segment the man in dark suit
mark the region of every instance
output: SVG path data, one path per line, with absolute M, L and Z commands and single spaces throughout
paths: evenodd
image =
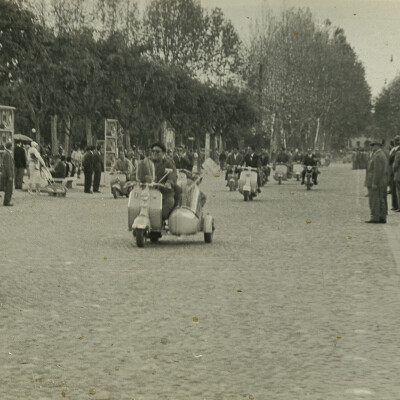
M 6 149 L 3 155 L 3 161 L 2 176 L 4 191 L 5 192 L 3 206 L 14 206 L 10 203 L 13 189 L 14 169 L 15 167 L 14 162 L 14 158 L 12 152 L 12 142 L 6 142 Z
M 226 186 L 229 186 L 228 180 L 228 176 L 232 171 L 232 166 L 236 165 L 237 166 L 241 165 L 243 161 L 243 157 L 242 156 L 239 152 L 237 148 L 234 148 L 232 152 L 228 154 L 226 161 L 227 167 L 225 177 L 225 179 L 227 182 Z
M 84 173 L 84 192 L 89 194 L 93 193 L 91 190 L 92 183 L 93 169 L 93 153 L 90 147 L 86 147 L 86 152 L 84 156 L 82 161 L 82 165 Z
M 101 147 L 102 146 L 98 145 L 96 150 L 93 153 L 93 168 L 94 172 L 93 185 L 93 192 L 96 193 L 100 193 L 99 188 L 100 187 L 101 173 L 103 169 L 103 164 L 102 160 Z
M 372 141 L 370 145 L 372 146 L 373 154 L 368 166 L 367 177 L 367 182 L 366 182 L 369 194 L 370 207 L 371 211 L 371 219 L 364 222 L 369 223 L 386 223 L 387 209 L 386 197 L 387 195 L 388 173 L 388 159 L 382 148 L 382 143 L 377 141 Z
M 312 178 L 315 185 L 318 185 L 317 176 L 318 178 L 318 173 L 316 169 L 318 164 L 317 160 L 312 152 L 312 148 L 309 148 L 306 155 L 304 156 L 303 160 L 303 164 L 305 167 L 309 166 L 316 167 L 313 169 Z M 301 185 L 304 185 L 305 183 L 306 168 L 304 168 L 302 172 L 302 178 Z
M 22 189 L 23 180 L 24 174 L 24 172 L 27 167 L 26 153 L 22 146 L 22 142 L 18 141 L 16 145 L 14 150 L 15 172 L 15 189 Z

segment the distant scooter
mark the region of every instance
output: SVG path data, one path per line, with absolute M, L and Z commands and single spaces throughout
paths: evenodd
M 311 190 L 312 185 L 313 187 L 313 182 L 312 178 L 315 168 L 315 167 L 309 165 L 309 166 L 304 167 L 306 168 L 306 188 L 307 190 Z
M 258 187 L 257 182 L 257 177 L 258 169 L 249 167 L 241 167 L 241 171 L 239 181 L 239 192 L 244 196 L 244 201 L 253 200 L 253 198 L 257 196 L 257 191 Z
M 275 166 L 275 171 L 274 178 L 280 185 L 282 182 L 283 181 L 287 181 L 288 177 L 288 168 L 287 164 L 281 163 L 276 163 Z
M 129 176 L 127 174 L 120 171 L 118 171 L 114 174 L 116 174 L 116 179 L 114 179 L 111 183 L 111 194 L 112 192 L 114 198 L 116 199 L 119 197 L 129 197 L 129 195 L 134 186 L 135 182 L 131 180 L 128 179 Z M 113 171 L 112 173 L 111 171 L 110 175 L 114 175 Z
M 239 175 L 239 171 L 238 169 L 239 167 L 235 165 L 231 166 L 228 166 L 228 173 L 227 178 L 228 184 L 230 191 L 236 191 L 238 187 Z
M 303 169 L 303 165 L 302 167 L 301 163 L 297 162 L 293 167 L 293 174 L 297 181 L 300 181 L 301 176 Z

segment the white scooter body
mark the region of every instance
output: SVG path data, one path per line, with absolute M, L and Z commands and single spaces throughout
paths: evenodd
M 174 209 L 168 217 L 168 223 L 163 222 L 162 217 L 162 194 L 159 189 L 165 185 L 154 183 L 147 183 L 136 185 L 130 195 L 128 205 L 128 227 L 135 237 L 138 247 L 144 247 L 148 237 L 154 243 L 162 236 L 162 233 L 168 233 L 179 236 L 182 235 L 192 235 L 200 232 L 204 232 L 204 239 L 206 243 L 211 243 L 214 230 L 215 230 L 213 217 L 209 214 L 203 214 L 200 199 L 200 191 L 196 182 L 189 184 L 182 197 L 182 205 Z
M 245 201 L 253 199 L 257 194 L 257 169 L 249 167 L 243 167 L 240 174 L 239 183 L 239 191 L 244 197 Z

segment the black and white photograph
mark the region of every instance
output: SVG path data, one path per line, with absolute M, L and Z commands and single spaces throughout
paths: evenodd
M 400 45 L 400 0 L 0 0 L 0 400 L 400 400 Z

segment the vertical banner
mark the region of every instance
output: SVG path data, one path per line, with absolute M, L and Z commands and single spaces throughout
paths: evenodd
M 208 159 L 210 156 L 210 134 L 208 133 L 206 133 L 205 138 L 205 159 Z
M 119 129 L 118 131 L 118 120 L 111 120 L 107 119 L 105 122 L 105 129 L 104 150 L 105 148 L 104 155 L 104 171 L 110 171 L 115 161 L 118 156 L 118 149 L 117 145 Z

